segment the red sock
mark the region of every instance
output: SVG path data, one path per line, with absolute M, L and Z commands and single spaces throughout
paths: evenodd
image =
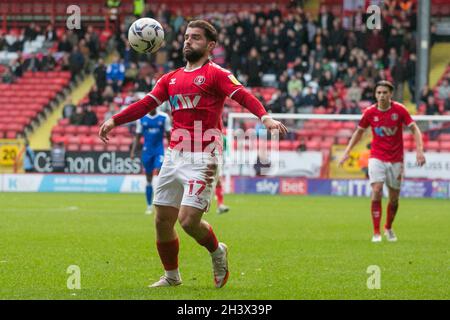
M 215 193 L 217 198 L 218 206 L 223 205 L 223 192 L 222 185 L 218 185 L 217 187 L 216 185 Z
M 391 229 L 392 225 L 398 209 L 398 204 L 394 205 L 389 202 L 387 208 L 387 217 L 385 227 L 385 229 Z
M 157 248 L 160 258 L 165 270 L 167 271 L 172 270 L 174 270 L 178 268 L 178 258 L 179 246 L 179 242 L 178 238 L 174 239 L 174 240 L 166 242 L 161 242 L 157 241 Z
M 380 234 L 380 223 L 382 214 L 382 210 L 381 201 L 372 201 L 371 206 L 371 211 L 374 229 L 374 233 L 376 234 Z
M 202 239 L 197 241 L 200 245 L 204 246 L 210 253 L 214 252 L 218 247 L 218 241 L 210 225 L 209 227 L 209 231 L 207 235 Z

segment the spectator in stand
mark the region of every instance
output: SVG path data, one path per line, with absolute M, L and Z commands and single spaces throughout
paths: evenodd
M 410 92 L 411 98 L 411 102 L 415 103 L 415 90 L 416 64 L 416 56 L 413 52 L 409 55 L 409 59 L 406 64 L 405 76 L 406 80 L 408 83 L 408 87 Z
M 79 46 L 75 46 L 72 51 L 72 52 L 69 57 L 69 71 L 70 69 L 72 75 L 72 79 L 78 74 L 82 71 L 83 68 L 85 63 L 85 59 L 83 55 L 80 51 L 78 47 Z
M 316 102 L 314 106 L 316 108 L 321 107 L 328 108 L 328 99 L 326 95 L 324 90 L 323 89 L 319 89 L 317 93 L 317 98 Z
M 70 119 L 76 108 L 76 107 L 72 102 L 72 97 L 69 95 L 66 99 L 65 105 L 63 106 L 62 115 L 63 118 L 68 118 Z
M 450 114 L 450 93 L 449 91 L 447 98 L 445 99 L 444 106 L 444 110 L 443 110 L 445 114 Z
M 319 83 L 320 87 L 325 89 L 326 90 L 333 86 L 334 82 L 334 80 L 332 74 L 330 70 L 328 70 L 324 72 L 319 81 Z
M 2 81 L 2 83 L 6 83 L 9 84 L 14 82 L 14 75 L 12 71 L 11 67 L 7 67 L 3 74 L 1 79 Z
M 30 173 L 35 172 L 34 162 L 35 160 L 35 154 L 31 147 L 30 146 L 29 141 L 27 137 L 26 136 L 24 140 L 25 144 L 23 159 L 23 168 L 26 173 Z
M 100 42 L 99 37 L 97 33 L 94 29 L 93 26 L 89 25 L 87 29 L 87 31 L 85 35 L 85 39 L 88 47 L 90 51 L 90 58 L 95 60 L 98 59 L 99 55 L 100 47 Z
M 139 73 L 136 63 L 132 62 L 131 61 L 130 66 L 125 72 L 125 82 L 128 82 L 135 83 L 138 75 Z
M 58 51 L 61 52 L 71 53 L 73 48 L 72 44 L 68 39 L 67 35 L 65 34 L 64 33 L 59 43 L 58 44 Z
M 135 90 L 138 92 L 149 92 L 152 87 L 152 79 L 150 75 L 145 75 L 145 77 L 140 76 L 140 77 L 135 85 Z
M 290 77 L 290 79 L 287 84 L 287 88 L 288 94 L 292 96 L 294 94 L 294 90 L 295 91 L 301 92 L 303 89 L 303 82 L 300 74 L 295 74 Z
M 102 93 L 99 89 L 95 83 L 89 93 L 89 104 L 92 105 L 102 105 L 103 103 L 103 98 Z
M 433 95 L 429 95 L 431 96 L 428 96 L 426 104 L 426 115 L 439 115 L 440 113 L 439 108 L 437 104 Z
M 109 103 L 113 102 L 114 98 L 115 98 L 115 94 L 112 88 L 112 86 L 108 85 L 104 90 L 102 95 L 103 99 L 104 102 Z
M 433 96 L 433 93 L 430 89 L 428 84 L 426 84 L 421 91 L 420 101 L 426 103 L 428 102 L 428 98 L 431 96 Z
M 107 69 L 106 74 L 107 83 L 112 86 L 114 92 L 118 92 L 120 91 L 123 84 L 123 82 L 125 78 L 125 67 L 123 63 L 121 63 L 118 56 L 114 56 L 113 63 L 109 65 Z
M 246 65 L 246 69 L 245 71 L 248 76 L 248 80 L 247 85 L 250 87 L 257 87 L 261 86 L 261 82 L 262 72 L 258 71 L 261 69 L 262 63 L 261 59 L 258 52 L 256 48 L 252 47 L 250 51 Z
M 347 91 L 345 99 L 348 101 L 354 101 L 357 103 L 359 103 L 361 101 L 362 97 L 362 90 L 361 88 L 356 81 L 353 81 L 351 86 Z
M 362 95 L 362 100 L 369 101 L 373 103 L 375 103 L 374 94 L 374 83 L 372 79 L 369 79 L 365 85 L 364 84 Z
M 84 116 L 83 107 L 81 106 L 77 106 L 74 113 L 70 116 L 70 122 L 68 122 L 72 125 L 83 125 Z
M 450 91 L 450 88 L 448 79 L 444 79 L 441 85 L 440 87 L 439 85 L 437 92 L 438 90 L 438 98 L 442 100 L 446 99 L 449 95 Z
M 30 71 L 34 72 L 39 71 L 42 69 L 42 65 L 40 60 L 38 58 L 36 53 L 32 53 L 30 57 L 26 59 L 25 60 L 23 64 L 23 71 Z
M 402 102 L 403 100 L 404 83 L 405 79 L 405 66 L 402 60 L 401 59 L 397 59 L 395 63 L 392 67 L 391 70 L 391 74 L 395 88 L 393 96 L 393 99 L 396 101 Z
M 50 25 L 47 25 L 45 33 L 45 40 L 48 41 L 52 41 L 50 42 L 56 41 L 58 40 L 56 32 L 53 25 L 52 24 L 48 24 Z
M 312 88 L 308 86 L 308 87 L 305 88 L 305 93 L 301 101 L 301 103 L 298 109 L 299 114 L 300 113 L 312 113 L 315 105 L 317 104 L 317 99 L 316 95 L 312 92 Z
M 92 106 L 88 104 L 89 105 L 84 106 L 84 110 L 83 114 L 82 125 L 91 126 L 97 125 L 98 121 L 98 119 L 95 112 L 92 110 Z
M 100 91 L 102 91 L 105 89 L 107 81 L 106 80 L 106 71 L 107 69 L 104 63 L 104 59 L 100 59 L 98 60 L 98 64 L 95 68 L 93 72 L 94 77 L 96 82 L 96 84 Z
M 109 105 L 109 109 L 108 110 L 105 114 L 104 122 L 105 121 L 109 119 L 113 117 L 112 116 L 118 112 L 119 112 L 119 107 L 118 105 L 114 103 L 110 103 Z

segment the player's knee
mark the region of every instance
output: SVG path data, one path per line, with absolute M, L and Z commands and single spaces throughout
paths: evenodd
M 185 217 L 179 220 L 180 224 L 184 231 L 189 234 L 193 233 L 197 228 L 198 227 L 198 223 L 193 219 L 189 217 Z
M 381 200 L 383 195 L 382 188 L 374 188 L 372 191 L 372 199 L 376 201 L 377 201 Z
M 173 228 L 175 222 L 160 215 L 156 215 L 155 218 L 155 225 L 157 229 L 160 229 Z
M 397 197 L 391 197 L 390 196 L 389 201 L 392 206 L 398 206 L 399 202 L 399 198 Z

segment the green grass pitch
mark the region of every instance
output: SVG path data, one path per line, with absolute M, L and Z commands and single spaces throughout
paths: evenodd
M 210 258 L 207 252 L 177 226 L 180 237 L 180 269 L 184 284 L 180 287 L 151 289 L 146 286 L 160 278 L 162 270 L 155 244 L 154 217 L 144 215 L 144 195 L 115 194 L 37 194 L 0 193 L 0 299 L 278 299 L 449 299 L 450 261 L 450 201 L 427 199 L 401 199 L 399 213 L 394 225 L 399 241 L 395 243 L 371 243 L 371 221 L 369 211 L 370 201 L 366 198 L 308 197 L 282 196 L 232 195 L 224 197 L 232 211 L 223 215 L 216 215 L 214 205 L 205 218 L 213 227 L 220 241 L 225 242 L 229 248 L 230 279 L 225 288 L 214 289 Z M 67 287 L 69 265 L 76 265 L 80 268 L 81 290 L 70 290 Z M 371 274 L 366 271 L 371 264 L 380 267 L 380 289 L 368 289 L 367 282 Z M 383 223 L 385 219 L 386 198 L 383 202 Z

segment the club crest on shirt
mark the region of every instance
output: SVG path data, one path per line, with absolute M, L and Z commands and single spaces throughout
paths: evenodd
M 194 83 L 197 85 L 200 85 L 204 83 L 205 81 L 205 77 L 201 75 L 199 76 L 198 76 L 194 79 Z
M 391 115 L 391 119 L 394 121 L 398 120 L 398 114 L 394 113 Z

